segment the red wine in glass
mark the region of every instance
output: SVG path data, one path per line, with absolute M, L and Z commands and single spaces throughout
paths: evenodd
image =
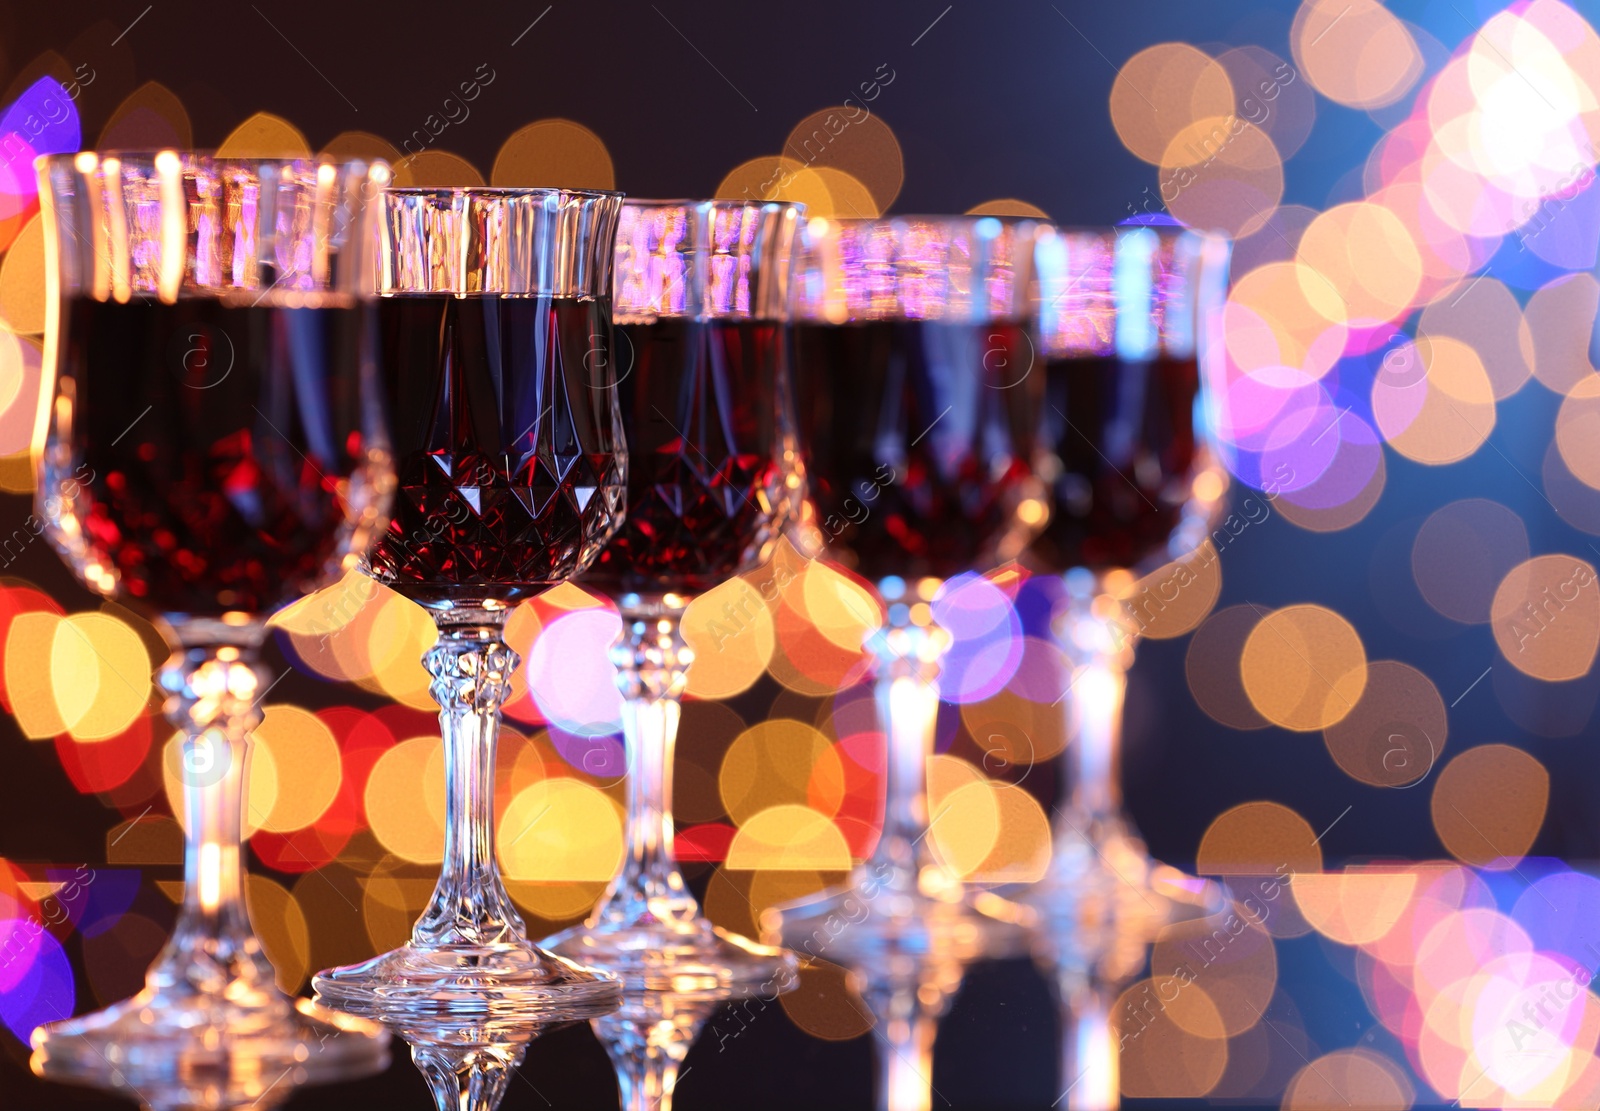
M 315 308 L 208 298 L 97 300 L 82 295 L 62 301 L 60 376 L 74 390 L 77 533 L 64 541 L 74 562 L 110 573 L 128 600 L 154 612 L 216 618 L 227 612 L 268 614 L 310 589 L 347 547 L 346 483 L 367 462 L 359 391 L 347 368 L 354 364 L 371 307 L 331 295 Z
M 1052 510 L 1048 525 L 1029 547 L 1028 562 L 1043 571 L 1059 574 L 1076 567 L 1098 570 L 1137 567 L 1164 553 L 1188 501 L 1197 454 L 1195 405 L 1200 383 L 1196 358 L 1163 355 L 1144 362 L 1105 355 L 1080 358 L 1052 358 L 1045 363 L 1046 395 L 1040 426 L 1040 447 L 1048 453 L 1040 470 L 1051 478 Z
M 618 324 L 619 398 L 630 451 L 626 519 L 583 580 L 585 585 L 614 596 L 667 592 L 692 595 L 708 591 L 741 571 L 759 565 L 778 534 L 791 498 L 783 454 L 790 437 L 786 408 L 777 400 L 789 390 L 787 328 L 774 320 L 661 317 L 651 322 Z
M 373 577 L 425 606 L 491 599 L 508 603 L 533 596 L 573 576 L 606 540 L 622 504 L 624 452 L 612 436 L 612 391 L 595 388 L 592 363 L 607 356 L 601 337 L 610 332 L 610 307 L 606 299 L 508 295 L 394 294 L 379 303 L 379 359 L 389 398 L 398 487 L 391 523 L 371 551 Z
M 1033 347 L 1024 322 L 973 323 L 912 319 L 826 324 L 807 321 L 796 325 L 798 408 L 816 521 L 831 556 L 872 581 L 886 576 L 947 578 L 983 565 L 1015 526 L 1017 506 L 1031 487 L 1031 443 L 1045 379 L 1033 365 Z

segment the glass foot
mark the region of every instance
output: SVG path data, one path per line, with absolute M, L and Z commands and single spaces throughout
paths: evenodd
M 525 942 L 513 944 L 427 948 L 408 945 L 359 964 L 323 971 L 312 979 L 320 1003 L 397 1026 L 436 1019 L 485 1024 L 516 1022 L 542 1027 L 586 1020 L 617 1010 L 623 988 L 617 980 Z
M 895 954 L 919 955 L 962 962 L 1014 953 L 1025 945 L 1027 916 L 1015 904 L 993 893 L 965 890 L 957 883 L 935 882 L 937 869 L 924 868 L 922 881 L 905 871 L 868 862 L 855 868 L 849 883 L 803 900 L 767 909 L 762 915 L 763 934 L 780 941 L 804 959 L 820 959 L 847 966 L 874 964 L 880 958 Z
M 310 1001 L 263 993 L 244 999 L 205 994 L 167 992 L 149 988 L 106 1010 L 41 1026 L 32 1033 L 32 1070 L 48 1079 L 119 1091 L 153 1109 L 265 1107 L 278 1104 L 298 1086 L 356 1078 L 383 1070 L 388 1064 L 388 1033 L 370 1022 L 320 1007 Z
M 610 972 L 620 978 L 628 992 L 667 992 L 684 999 L 702 997 L 730 1000 L 759 993 L 774 996 L 792 987 L 799 967 L 795 956 L 780 949 L 766 946 L 711 925 L 704 917 L 680 921 L 653 918 L 646 922 L 602 922 L 594 926 L 577 926 L 545 940 L 552 951 L 575 961 Z

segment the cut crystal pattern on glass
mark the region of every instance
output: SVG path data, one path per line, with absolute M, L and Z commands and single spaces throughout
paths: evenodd
M 48 535 L 86 584 L 162 620 L 175 652 L 159 673 L 168 717 L 178 729 L 186 850 L 183 900 L 173 933 L 136 995 L 104 1010 L 33 1030 L 31 1067 L 44 1077 L 117 1090 L 155 1109 L 271 1106 L 299 1085 L 366 1075 L 387 1065 L 387 1037 L 381 1027 L 283 995 L 246 912 L 241 832 L 252 733 L 271 680 L 258 654 L 270 612 L 353 566 L 381 518 L 393 478 L 365 341 L 369 330 L 367 199 L 389 180 L 385 166 L 321 161 L 225 160 L 163 150 L 150 155 L 79 153 L 40 161 L 40 190 L 53 312 L 47 346 L 50 376 L 37 502 Z

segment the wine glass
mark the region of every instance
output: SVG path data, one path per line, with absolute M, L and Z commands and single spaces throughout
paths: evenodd
M 259 657 L 267 616 L 354 565 L 380 523 L 394 482 L 370 349 L 369 199 L 389 178 L 384 165 L 320 160 L 229 159 L 165 150 L 153 153 L 51 155 L 38 161 L 48 283 L 47 381 L 38 460 L 38 505 L 51 540 L 86 585 L 156 617 L 175 652 L 159 672 L 167 714 L 177 728 L 186 839 L 184 895 L 176 927 L 137 995 L 100 1012 L 44 1025 L 33 1031 L 33 1070 L 45 1077 L 126 1090 L 150 1107 L 216 1107 L 279 1102 L 295 1084 L 357 1076 L 387 1065 L 387 1037 L 379 1027 L 283 996 L 245 909 L 241 826 L 251 738 L 271 676 Z
M 509 610 L 520 601 L 570 579 L 590 564 L 617 526 L 623 512 L 627 458 L 611 362 L 611 252 L 621 194 L 569 189 L 392 189 L 382 198 L 378 368 L 387 386 L 399 480 L 394 519 L 372 548 L 369 574 L 428 610 L 438 626 L 438 640 L 423 657 L 440 710 L 446 777 L 445 841 L 441 877 L 407 945 L 359 964 L 324 971 L 313 978 L 319 1000 L 403 1027 L 438 1019 L 459 1023 L 520 1023 L 524 1031 L 589 1018 L 617 1007 L 621 985 L 532 944 L 503 884 L 495 851 L 493 774 L 500 714 L 518 658 L 501 635 Z
M 1036 915 L 1039 955 L 1057 974 L 1063 1024 L 1066 1106 L 1084 1111 L 1118 1106 L 1118 1088 L 1110 1009 L 1120 985 L 1138 973 L 1147 945 L 1166 924 L 1222 909 L 1220 889 L 1151 860 L 1121 803 L 1119 763 L 1123 698 L 1135 642 L 1151 614 L 1119 597 L 1138 576 L 1191 553 L 1205 540 L 1225 494 L 1226 478 L 1206 444 L 1207 384 L 1220 349 L 1219 327 L 1230 248 L 1225 240 L 1171 224 L 1146 223 L 1094 230 L 1050 230 L 1039 239 L 1037 327 L 1048 395 L 1041 415 L 1040 472 L 1052 477 L 1053 507 L 1048 523 L 1022 559 L 1034 570 L 1064 577 L 1052 626 L 1072 672 L 1065 700 L 1070 741 L 1062 755 L 1068 798 L 1055 810 L 1052 859 L 1046 874 L 1020 897 Z
M 623 723 L 629 763 L 626 859 L 590 920 L 548 941 L 554 951 L 618 975 L 628 994 L 622 1011 L 595 1023 L 615 1057 L 626 1109 L 669 1106 L 673 1071 L 715 1002 L 793 987 L 798 966 L 793 956 L 712 926 L 683 882 L 673 855 L 672 768 L 682 696 L 692 658 L 679 629 L 684 610 L 695 596 L 765 562 L 794 514 L 801 484 L 791 408 L 789 300 L 794 244 L 803 206 L 732 201 L 629 201 L 622 209 L 615 251 L 614 308 L 625 361 L 618 393 L 631 452 L 626 522 L 584 577 L 584 586 L 607 593 L 619 606 L 624 626 L 612 654 L 624 703 Z
M 1013 910 L 1001 900 L 970 894 L 930 845 L 925 783 L 940 695 L 940 661 L 952 640 L 934 619 L 948 580 L 1015 557 L 1046 513 L 1032 468 L 1031 437 L 1043 388 L 1029 337 L 1033 250 L 1040 224 L 987 217 L 898 217 L 872 220 L 813 219 L 807 224 L 797 300 L 797 390 L 801 440 L 815 511 L 803 547 L 821 547 L 855 577 L 874 583 L 888 614 L 865 642 L 875 657 L 878 716 L 886 734 L 886 801 L 882 833 L 870 858 L 854 870 L 846 886 L 765 913 L 763 928 L 808 955 L 860 968 L 870 977 L 892 966 L 906 1020 L 885 1023 L 904 1043 L 891 1045 L 890 1060 L 924 1076 L 932 1037 L 913 1038 L 911 1031 L 928 1029 L 955 983 L 948 969 L 1002 947 L 1017 933 L 1014 924 L 980 909 Z

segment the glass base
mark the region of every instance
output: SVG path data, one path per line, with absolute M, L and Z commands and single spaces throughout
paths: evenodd
M 589 1020 L 618 1009 L 623 986 L 617 980 L 525 942 L 511 944 L 428 948 L 407 945 L 359 964 L 323 971 L 312 979 L 320 1003 L 397 1026 L 437 1019 L 476 1024 L 522 1023 L 539 1027 Z
M 793 987 L 799 963 L 793 954 L 758 943 L 712 925 L 702 917 L 680 922 L 653 918 L 647 922 L 602 922 L 596 926 L 577 926 L 545 940 L 551 950 L 574 961 L 610 972 L 620 978 L 628 992 L 666 992 L 682 998 L 736 999 L 758 994 L 774 996 Z
M 389 1064 L 387 1032 L 374 1024 L 274 992 L 241 999 L 150 988 L 105 1010 L 41 1026 L 32 1033 L 32 1070 L 47 1079 L 118 1091 L 152 1109 L 268 1107 L 285 1100 L 297 1086 L 357 1078 L 381 1071 Z
M 1055 839 L 1050 867 L 1038 882 L 1018 892 L 1018 903 L 1035 917 L 1034 943 L 1037 956 L 1057 966 L 1077 966 L 1113 982 L 1138 974 L 1148 947 L 1168 925 L 1221 912 L 1226 907 L 1226 896 L 1217 883 L 1190 875 L 1151 859 L 1142 840 L 1121 817 L 1076 816 L 1068 812 Z
M 993 893 L 965 890 L 958 884 L 922 883 L 899 870 L 888 869 L 869 861 L 853 870 L 850 882 L 806 899 L 768 909 L 762 914 L 763 934 L 780 941 L 803 959 L 819 959 L 846 966 L 873 965 L 877 960 L 899 954 L 965 962 L 988 957 L 1010 955 L 1025 948 L 1027 916 L 1015 904 Z

